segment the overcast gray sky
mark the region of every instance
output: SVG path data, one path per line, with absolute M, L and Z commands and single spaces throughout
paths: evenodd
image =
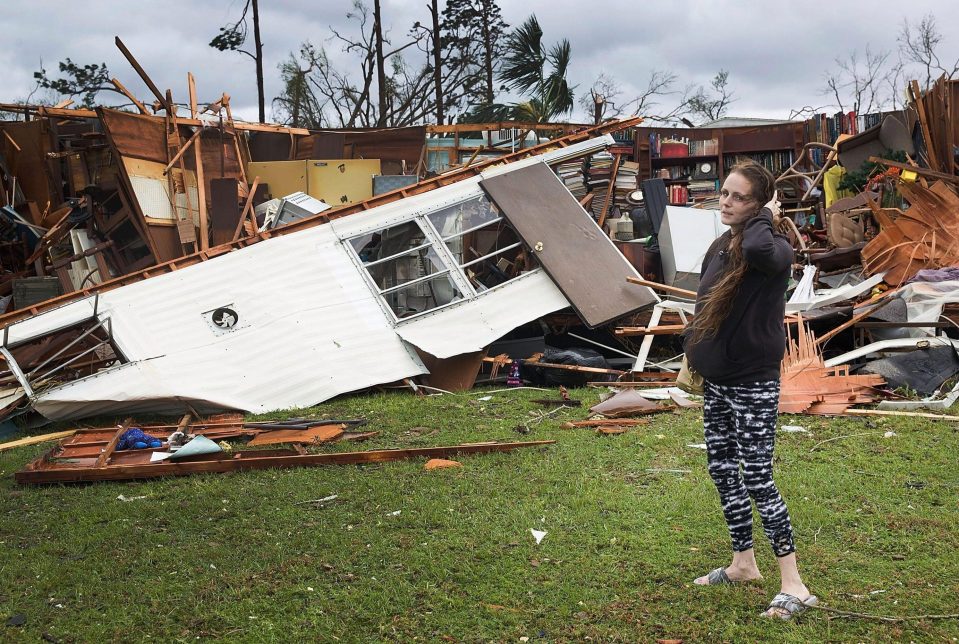
M 896 37 L 904 18 L 917 23 L 925 14 L 934 13 L 943 39 L 939 51 L 946 66 L 959 58 L 959 3 L 927 0 L 898 1 L 780 0 L 741 2 L 722 0 L 645 2 L 637 0 L 500 0 L 503 17 L 513 27 L 535 12 L 549 44 L 566 37 L 572 44 L 571 82 L 577 85 L 577 99 L 603 71 L 621 85 L 626 100 L 644 88 L 652 70 L 666 70 L 678 76 L 677 90 L 688 84 L 708 83 L 718 70 L 726 68 L 736 100 L 729 109 L 729 115 L 786 119 L 791 110 L 805 106 L 835 108 L 835 100 L 823 93 L 825 74 L 851 52 L 892 50 L 891 60 L 896 57 Z M 0 102 L 25 99 L 34 87 L 33 74 L 42 65 L 53 74 L 59 61 L 68 57 L 77 63 L 106 63 L 112 73 L 144 101 L 153 98 L 113 44 L 119 34 L 159 87 L 172 89 L 175 100 L 186 101 L 186 72 L 195 73 L 201 103 L 211 101 L 224 91 L 231 94 L 234 115 L 256 120 L 256 93 L 253 60 L 239 53 L 216 51 L 207 45 L 220 26 L 237 18 L 244 0 L 149 0 L 138 2 L 111 0 L 3 0 L 4 37 L 0 42 L 0 69 L 4 70 Z M 356 27 L 346 19 L 352 0 L 260 0 L 265 60 L 267 102 L 281 91 L 277 64 L 306 39 L 325 50 L 343 70 L 351 65 L 329 33 L 331 25 L 346 32 Z M 382 0 L 384 22 L 394 43 L 402 40 L 415 20 L 428 22 L 427 0 Z M 102 103 L 120 103 L 118 95 L 102 94 Z M 571 120 L 587 119 L 578 107 Z

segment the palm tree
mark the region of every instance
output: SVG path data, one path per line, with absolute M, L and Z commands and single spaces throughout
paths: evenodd
M 475 122 L 510 119 L 541 123 L 550 121 L 571 111 L 574 105 L 573 88 L 567 83 L 566 74 L 570 63 L 571 49 L 569 41 L 564 39 L 554 45 L 547 51 L 542 42 L 543 32 L 535 15 L 531 16 L 507 38 L 504 61 L 499 76 L 509 90 L 529 95 L 528 99 L 519 103 L 505 104 L 492 103 L 478 106 L 469 119 Z M 547 75 L 547 63 L 550 69 Z

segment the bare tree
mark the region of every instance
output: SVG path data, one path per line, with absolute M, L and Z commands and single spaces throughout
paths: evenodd
M 710 82 L 709 90 L 700 85 L 690 94 L 687 90 L 680 105 L 684 104 L 685 110 L 689 115 L 701 117 L 705 122 L 718 119 L 725 115 L 730 104 L 735 101 L 732 90 L 729 86 L 729 72 L 721 69 Z
M 900 54 L 906 61 L 920 65 L 925 70 L 925 89 L 929 88 L 933 81 L 933 74 L 944 74 L 950 79 L 954 77 L 959 70 L 959 58 L 950 65 L 943 65 L 936 50 L 942 40 L 942 35 L 937 28 L 934 14 L 930 13 L 924 16 L 915 26 L 909 22 L 908 17 L 903 19 L 898 38 Z
M 322 47 L 317 48 L 308 42 L 279 66 L 285 89 L 272 103 L 280 121 L 310 127 L 328 127 L 335 124 L 342 127 L 403 126 L 431 120 L 437 113 L 437 85 L 443 89 L 440 98 L 444 110 L 460 105 L 470 88 L 464 79 L 476 77 L 476 70 L 455 62 L 459 60 L 450 47 L 437 49 L 435 23 L 432 27 L 415 23 L 409 33 L 408 41 L 391 49 L 388 34 L 382 34 L 383 50 L 382 96 L 373 96 L 374 81 L 378 79 L 375 20 L 371 22 L 368 8 L 357 0 L 347 16 L 355 25 L 356 31 L 332 30 L 334 40 L 342 45 L 343 51 L 352 56 L 351 73 L 334 68 Z
M 874 52 L 867 46 L 861 59 L 857 51 L 850 52 L 846 58 L 835 58 L 836 70 L 826 74 L 826 94 L 832 95 L 841 112 L 854 111 L 861 114 L 869 113 L 880 110 L 888 104 L 890 100 L 887 90 L 892 69 L 885 67 L 890 55 L 889 51 Z
M 260 122 L 265 122 L 265 105 L 262 44 L 260 36 L 260 30 L 258 6 L 258 0 L 246 0 L 239 19 L 235 22 L 220 28 L 219 34 L 212 39 L 208 45 L 221 51 L 236 51 L 251 57 L 255 63 L 258 98 L 259 118 Z M 252 20 L 254 31 L 254 52 L 250 52 L 241 48 L 246 41 L 248 31 L 247 22 L 247 13 L 252 12 Z
M 612 77 L 604 72 L 599 75 L 590 88 L 589 93 L 580 97 L 579 104 L 585 111 L 593 113 L 594 121 L 598 123 L 604 119 L 617 118 L 626 115 L 639 115 L 648 117 L 654 107 L 658 105 L 663 97 L 677 93 L 672 88 L 677 78 L 672 72 L 653 70 L 645 88 L 641 93 L 628 100 L 620 100 L 623 92 L 618 82 Z

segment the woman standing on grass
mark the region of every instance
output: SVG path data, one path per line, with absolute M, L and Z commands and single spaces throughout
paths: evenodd
M 761 165 L 749 161 L 732 167 L 720 193 L 721 221 L 731 228 L 711 245 L 703 261 L 694 319 L 683 339 L 688 363 L 704 377 L 704 433 L 707 446 L 708 470 L 718 490 L 732 542 L 732 563 L 695 580 L 698 585 L 709 585 L 761 579 L 754 554 L 750 497 L 755 501 L 766 534 L 777 557 L 781 576 L 781 592 L 773 599 L 764 615 L 789 619 L 817 602 L 800 578 L 789 514 L 771 474 L 780 388 L 780 364 L 785 351 L 784 302 L 794 254 L 788 238 L 774 233 L 773 219 L 779 212 L 772 175 Z

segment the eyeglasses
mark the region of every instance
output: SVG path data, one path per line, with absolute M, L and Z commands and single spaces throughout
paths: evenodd
M 722 199 L 731 199 L 734 203 L 741 204 L 745 204 L 754 201 L 754 197 L 737 193 L 730 193 L 727 189 L 722 189 L 719 194 Z

